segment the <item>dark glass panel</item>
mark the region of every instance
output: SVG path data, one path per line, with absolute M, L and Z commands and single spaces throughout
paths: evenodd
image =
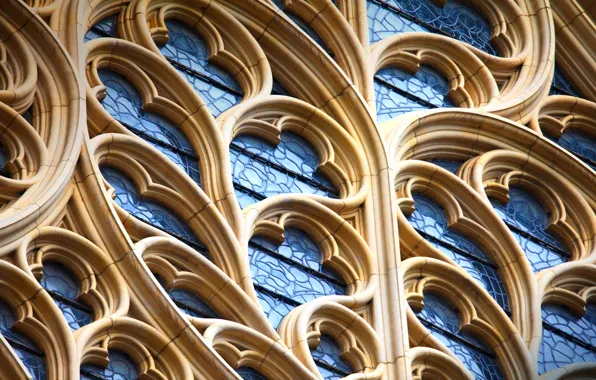
M 44 354 L 31 339 L 17 331 L 13 327 L 16 321 L 15 315 L 11 307 L 3 301 L 0 301 L 0 332 L 11 346 L 18 357 L 27 369 L 31 377 L 35 380 L 46 380 L 46 371 Z
M 320 372 L 325 380 L 335 380 L 346 376 L 353 372 L 352 367 L 345 360 L 341 358 L 341 352 L 339 347 L 333 338 L 323 333 L 320 338 L 320 343 L 317 348 L 311 351 L 312 356 Z
M 208 251 L 195 235 L 186 222 L 173 212 L 160 204 L 152 201 L 139 198 L 135 184 L 123 173 L 111 167 L 102 167 L 101 172 L 106 181 L 115 189 L 115 202 L 122 208 L 142 221 L 169 233 L 182 240 L 187 244 L 198 250 L 204 256 L 208 257 Z
M 96 365 L 85 364 L 81 366 L 81 379 L 88 380 L 100 379 L 109 380 L 136 380 L 139 376 L 139 372 L 132 358 L 125 353 L 117 350 L 110 350 L 108 354 L 108 364 L 106 368 L 102 368 Z
M 239 367 L 236 371 L 241 378 L 245 380 L 269 380 L 264 376 L 262 375 L 251 367 Z
M 486 254 L 476 246 L 476 244 L 464 236 L 448 228 L 445 212 L 440 205 L 428 197 L 418 194 L 413 194 L 415 210 L 407 219 L 418 232 L 431 244 L 455 262 L 473 277 L 497 302 L 505 311 L 509 311 L 508 297 L 505 287 L 498 273 L 497 268 Z
M 499 368 L 494 353 L 477 340 L 469 336 L 465 336 L 459 331 L 460 321 L 457 312 L 448 304 L 439 297 L 433 294 L 425 294 L 424 299 L 424 309 L 417 315 L 423 324 L 430 330 L 432 334 L 455 354 L 476 379 L 504 379 Z
M 567 78 L 555 63 L 555 66 L 552 85 L 550 91 L 550 95 L 566 95 L 570 96 L 581 97 L 581 95 L 579 92 Z
M 557 142 L 562 147 L 572 152 L 591 167 L 596 170 L 596 137 L 593 136 L 578 130 L 565 130 Z
M 283 244 L 279 246 L 269 239 L 261 237 L 254 237 L 249 244 L 249 260 L 252 277 L 257 289 L 257 296 L 264 310 L 273 326 L 277 327 L 282 318 L 294 307 L 322 296 L 329 295 L 345 294 L 345 285 L 341 279 L 325 270 L 321 266 L 322 259 L 320 249 L 316 243 L 304 232 L 293 228 L 287 228 L 284 233 L 285 239 Z
M 198 93 L 205 102 L 213 115 L 215 117 L 241 101 L 243 96 L 242 89 L 234 77 L 222 68 L 208 62 L 209 54 L 207 44 L 195 30 L 178 20 L 165 20 L 168 31 L 169 41 L 159 49 L 163 54 Z
M 410 73 L 405 70 L 395 67 L 387 67 L 379 71 L 375 76 L 375 90 L 376 98 L 377 118 L 379 122 L 387 121 L 404 113 L 419 110 L 440 107 L 453 107 L 455 106 L 447 96 L 450 87 L 448 81 L 439 73 L 430 67 L 422 65 L 415 74 Z
M 564 246 L 551 234 L 545 229 L 548 224 L 548 215 L 544 207 L 527 192 L 517 187 L 512 187 L 509 192 L 510 200 L 507 204 L 503 204 L 494 200 L 491 200 L 492 205 L 499 216 L 505 221 L 523 249 L 535 272 L 552 267 L 567 261 L 569 258 Z
M 117 22 L 117 14 L 105 18 L 101 20 L 95 24 L 89 29 L 84 38 L 84 41 L 87 42 L 94 39 L 106 37 L 118 38 L 116 26 Z
M 91 309 L 77 300 L 80 288 L 78 279 L 63 265 L 52 261 L 48 261 L 43 263 L 43 274 L 40 283 L 52 297 L 66 319 L 72 331 L 90 323 L 93 321 L 93 313 Z
M 180 288 L 168 289 L 164 280 L 158 275 L 153 274 L 164 289 L 180 309 L 186 314 L 193 317 L 202 318 L 220 318 L 217 314 L 211 307 L 211 306 L 195 293 L 185 289 Z
M 369 29 L 371 42 L 375 42 L 381 39 L 398 33 L 416 31 L 427 31 L 447 35 L 483 50 L 497 56 L 497 52 L 491 44 L 491 28 L 487 21 L 474 9 L 457 1 L 448 1 L 443 8 L 431 0 L 368 0 Z
M 596 305 L 590 303 L 586 305 L 586 313 L 581 317 L 574 316 L 565 306 L 546 304 L 542 306 L 543 329 L 543 335 L 538 357 L 538 369 L 540 374 L 574 363 L 589 362 L 596 362 Z
M 158 115 L 142 110 L 142 101 L 140 95 L 128 80 L 119 74 L 106 70 L 100 70 L 99 75 L 106 89 L 106 96 L 103 101 L 103 106 L 112 116 L 126 127 L 152 145 L 188 174 L 196 183 L 200 186 L 200 173 L 198 163 L 198 158 L 190 142 L 178 128 L 166 119 Z
M 316 151 L 306 140 L 291 132 L 282 132 L 280 143 L 276 146 L 258 137 L 250 135 L 241 135 L 235 138 L 230 147 L 230 156 L 233 176 L 237 194 L 241 207 L 245 207 L 257 201 L 273 195 L 288 193 L 303 193 L 316 194 L 336 198 L 338 193 L 333 184 L 326 178 L 317 172 L 319 161 Z

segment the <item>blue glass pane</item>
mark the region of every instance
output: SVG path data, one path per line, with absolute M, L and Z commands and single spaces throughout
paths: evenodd
M 3 144 L 0 143 L 0 175 L 8 177 L 10 177 L 10 173 L 4 167 L 8 162 L 10 158 L 9 153 Z
M 472 8 L 457 1 L 448 1 L 443 8 L 431 0 L 368 0 L 368 9 L 369 27 L 371 42 L 375 42 L 382 38 L 398 33 L 412 31 L 425 31 L 440 32 L 467 43 L 494 55 L 498 54 L 490 43 L 491 33 L 491 28 L 487 21 Z
M 509 226 L 511 231 L 524 251 L 535 272 L 555 266 L 568 260 L 564 246 L 556 238 L 546 231 L 546 227 L 548 224 L 548 216 L 543 206 L 528 193 L 520 188 L 512 187 L 509 192 L 510 200 L 506 205 L 491 199 L 492 205 L 497 213 Z
M 439 73 L 435 70 L 423 64 L 415 74 L 410 73 L 402 69 L 395 67 L 387 67 L 381 70 L 376 74 L 374 83 L 376 98 L 377 118 L 379 122 L 388 120 L 407 112 L 438 107 L 453 107 L 455 106 L 447 96 L 450 87 L 448 81 Z
M 311 354 L 316 363 L 319 370 L 323 369 L 326 372 L 330 372 L 327 376 L 323 375 L 324 379 L 332 379 L 339 375 L 341 377 L 353 372 L 352 367 L 345 360 L 341 358 L 341 352 L 339 347 L 333 338 L 324 334 L 320 338 L 320 343 L 315 350 L 311 350 Z
M 419 194 L 413 194 L 415 210 L 407 219 L 412 225 L 417 230 L 426 238 L 428 242 L 454 261 L 480 283 L 505 311 L 509 310 L 508 298 L 505 287 L 496 269 L 489 257 L 470 240 L 458 233 L 448 228 L 446 216 L 442 207 L 431 199 Z
M 459 161 L 445 160 L 441 160 L 436 159 L 428 161 L 449 171 L 454 174 L 456 174 L 459 169 L 463 163 L 463 162 Z
M 242 89 L 234 77 L 223 69 L 208 62 L 209 54 L 206 42 L 191 28 L 181 21 L 175 20 L 165 20 L 168 31 L 169 41 L 159 49 L 165 57 L 176 63 L 174 66 L 199 94 L 215 117 L 238 103 L 242 100 Z
M 297 305 L 313 300 L 321 296 L 330 295 L 345 294 L 345 285 L 342 280 L 322 269 L 320 264 L 321 258 L 320 250 L 314 241 L 303 232 L 295 229 L 289 229 L 284 232 L 285 240 L 281 246 L 276 245 L 273 241 L 262 237 L 254 237 L 249 244 L 249 261 L 253 280 L 257 288 L 257 296 L 264 311 L 275 328 L 286 314 Z
M 161 229 L 181 239 L 186 243 L 192 246 L 205 256 L 208 257 L 207 250 L 194 234 L 188 225 L 177 215 L 167 208 L 153 201 L 145 200 L 139 198 L 136 187 L 132 180 L 121 172 L 111 167 L 102 167 L 101 172 L 106 181 L 115 189 L 115 202 L 122 208 L 142 221 Z
M 160 284 L 172 299 L 183 312 L 193 317 L 202 318 L 220 318 L 214 310 L 201 298 L 193 292 L 181 288 L 173 289 L 169 289 L 161 276 L 154 274 L 155 277 Z
M 272 94 L 274 95 L 278 95 L 291 96 L 291 95 L 283 85 L 278 81 L 274 78 L 273 79 Z
M 389 8 L 384 6 L 384 2 L 367 0 L 367 12 L 369 31 L 370 42 L 373 43 L 396 34 L 406 32 L 429 32 L 430 30 L 412 19 Z M 392 4 L 392 1 L 385 4 Z
M 99 70 L 99 76 L 106 89 L 106 96 L 103 101 L 103 106 L 113 117 L 164 154 L 173 162 L 188 174 L 200 186 L 200 175 L 197 157 L 191 144 L 184 134 L 174 125 L 163 117 L 142 110 L 142 101 L 140 95 L 128 80 L 119 74 L 106 70 Z
M 241 135 L 235 138 L 231 145 L 230 157 L 234 181 L 237 186 L 237 193 L 241 206 L 251 204 L 253 200 L 260 200 L 270 196 L 286 193 L 304 193 L 315 194 L 337 198 L 337 190 L 329 180 L 316 171 L 319 163 L 317 154 L 310 144 L 298 135 L 288 132 L 281 132 L 281 142 L 276 146 L 260 138 L 250 135 Z
M 555 63 L 553 80 L 551 89 L 550 94 L 553 95 L 566 95 L 578 97 L 581 97 L 581 95 L 558 67 Z
M 139 376 L 138 370 L 132 358 L 123 352 L 116 350 L 110 350 L 108 354 L 109 363 L 105 369 L 102 368 L 96 365 L 85 364 L 81 366 L 81 378 L 88 379 L 95 379 L 99 378 L 107 380 L 136 380 Z
M 28 370 L 31 377 L 35 380 L 46 380 L 46 375 L 45 362 L 43 353 L 29 338 L 13 329 L 16 319 L 12 308 L 4 302 L 0 300 L 0 332 L 12 347 L 18 357 Z
M 538 368 L 540 374 L 574 363 L 587 362 L 596 362 L 596 305 L 587 303 L 585 314 L 579 319 L 563 306 L 547 304 L 542 306 L 543 328 L 543 335 L 538 357 Z
M 85 42 L 98 38 L 105 37 L 110 37 L 117 38 L 117 32 L 116 28 L 117 14 L 105 18 L 93 25 L 86 34 L 84 38 Z
M 584 160 L 587 164 L 591 166 L 596 170 L 596 138 L 581 131 L 570 129 L 572 130 L 567 130 L 562 134 L 557 143 L 564 148 L 578 155 L 580 159 Z
M 73 331 L 93 321 L 93 315 L 90 309 L 79 303 L 77 300 L 79 292 L 79 282 L 75 276 L 62 264 L 52 261 L 44 262 L 43 269 L 43 275 L 39 283 L 49 292 L 67 320 L 70 327 Z
M 238 375 L 240 375 L 241 378 L 245 380 L 267 380 L 267 378 L 262 375 L 251 367 L 239 367 L 236 371 Z
M 496 360 L 493 353 L 477 340 L 467 336 L 463 336 L 459 331 L 460 320 L 456 311 L 439 297 L 432 294 L 425 294 L 424 299 L 424 308 L 418 315 L 423 323 L 437 339 L 447 346 L 462 362 L 467 369 L 471 372 L 476 379 L 503 379 Z

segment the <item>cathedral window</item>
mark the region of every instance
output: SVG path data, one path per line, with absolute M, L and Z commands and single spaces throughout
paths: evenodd
M 92 364 L 83 364 L 81 367 L 80 376 L 81 380 L 135 380 L 139 378 L 139 372 L 132 358 L 122 351 L 114 350 L 110 350 L 108 354 L 108 364 L 105 368 Z

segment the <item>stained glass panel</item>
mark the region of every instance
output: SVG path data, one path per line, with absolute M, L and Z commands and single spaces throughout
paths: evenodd
M 449 171 L 454 174 L 457 174 L 457 172 L 463 163 L 463 162 L 459 161 L 445 160 L 441 160 L 436 159 L 428 161 Z
M 431 0 L 368 0 L 368 8 L 369 30 L 371 42 L 375 42 L 381 39 L 398 33 L 414 31 L 428 31 L 447 35 L 483 50 L 497 56 L 497 52 L 491 44 L 491 27 L 485 19 L 474 9 L 457 1 L 447 1 L 443 8 Z
M 268 380 L 267 378 L 262 375 L 254 369 L 250 367 L 239 367 L 236 371 L 238 375 L 240 375 L 241 378 L 245 380 Z
M 563 306 L 550 304 L 546 304 L 542 306 L 543 329 L 543 335 L 538 357 L 538 368 L 540 374 L 574 363 L 589 362 L 596 362 L 596 305 L 587 303 L 585 314 L 581 317 L 576 316 Z
M 507 292 L 495 266 L 487 255 L 470 240 L 464 236 L 448 228 L 445 212 L 440 205 L 428 197 L 418 194 L 413 194 L 415 210 L 407 219 L 418 232 L 431 244 L 455 262 L 480 283 L 505 311 L 509 311 Z
M 122 208 L 142 221 L 169 233 L 183 241 L 199 251 L 199 252 L 208 258 L 207 250 L 194 234 L 188 225 L 177 215 L 167 208 L 155 202 L 139 198 L 135 184 L 123 173 L 111 167 L 102 167 L 101 170 L 102 175 L 115 190 L 115 202 Z
M 341 358 L 341 350 L 333 338 L 323 333 L 320 338 L 320 343 L 315 350 L 311 350 L 311 354 L 324 379 L 328 380 L 343 377 L 353 372 L 352 367 L 345 360 Z
M 115 380 L 135 380 L 139 378 L 139 373 L 135 363 L 129 355 L 121 351 L 115 350 L 110 350 L 108 354 L 108 364 L 106 368 L 102 368 L 96 365 L 85 364 L 81 366 L 81 379 L 88 380 L 96 379 Z
M 33 380 L 46 380 L 46 372 L 45 361 L 43 352 L 39 349 L 33 341 L 13 328 L 16 320 L 13 310 L 9 305 L 0 300 L 0 332 L 11 346 L 20 360 L 27 369 Z
M 51 261 L 43 263 L 43 274 L 40 283 L 48 292 L 62 312 L 68 323 L 72 331 L 92 322 L 93 320 L 93 314 L 91 309 L 77 300 L 79 293 L 79 281 L 64 265 Z
M 193 292 L 182 288 L 169 289 L 166 285 L 165 281 L 158 275 L 154 274 L 157 280 L 163 288 L 182 311 L 189 316 L 200 318 L 220 318 L 207 302 Z
M 497 213 L 507 224 L 525 253 L 535 272 L 566 262 L 569 258 L 564 246 L 551 234 L 546 229 L 548 222 L 548 215 L 543 206 L 528 193 L 520 188 L 515 187 L 511 187 L 509 192 L 510 200 L 507 204 L 503 204 L 495 200 L 491 200 L 492 205 Z
M 596 137 L 593 136 L 578 130 L 569 129 L 565 131 L 558 140 L 557 143 L 564 148 L 572 152 L 589 165 L 596 170 Z
M 424 294 L 424 308 L 418 315 L 422 323 L 430 330 L 433 335 L 453 352 L 473 375 L 477 379 L 502 379 L 504 378 L 499 369 L 494 353 L 486 348 L 481 342 L 469 336 L 465 336 L 459 331 L 460 321 L 458 314 L 453 308 L 439 297 L 433 294 Z
M 378 121 L 381 122 L 394 118 L 404 113 L 419 110 L 440 107 L 453 107 L 455 106 L 447 96 L 450 88 L 447 80 L 439 73 L 430 67 L 422 65 L 415 74 L 410 73 L 405 70 L 395 67 L 387 67 L 380 70 L 375 76 L 374 82 L 376 98 L 377 116 Z
M 117 38 L 117 30 L 116 28 L 117 14 L 112 16 L 107 17 L 101 20 L 95 24 L 89 29 L 84 38 L 84 41 L 87 42 L 94 39 L 105 37 L 110 37 Z
M 269 196 L 286 193 L 304 193 L 315 194 L 337 198 L 337 190 L 331 182 L 317 171 L 319 160 L 316 152 L 309 143 L 296 134 L 288 132 L 281 132 L 281 142 L 276 146 L 260 138 L 250 135 L 241 135 L 235 138 L 231 145 L 230 157 L 236 192 L 242 207 L 263 199 Z
M 200 175 L 198 159 L 191 144 L 182 131 L 166 119 L 158 115 L 142 110 L 142 101 L 140 95 L 128 80 L 122 76 L 114 72 L 106 70 L 99 70 L 99 76 L 106 89 L 106 95 L 103 101 L 104 108 L 118 121 L 157 149 L 188 174 L 196 183 L 200 186 Z
M 178 20 L 165 20 L 168 31 L 169 41 L 159 49 L 164 56 L 172 62 L 174 66 L 199 94 L 215 117 L 242 100 L 242 89 L 234 77 L 223 69 L 208 62 L 209 54 L 207 44 L 195 30 Z
M 342 280 L 322 268 L 320 264 L 322 260 L 320 249 L 312 239 L 302 231 L 289 228 L 284 232 L 285 240 L 281 247 L 265 237 L 254 237 L 249 244 L 249 262 L 259 301 L 265 313 L 273 326 L 277 327 L 280 321 L 290 310 L 299 305 L 325 295 L 345 294 L 345 285 Z
M 3 144 L 0 143 L 0 175 L 7 177 L 9 177 L 10 176 L 8 171 L 4 167 L 8 162 L 10 158 L 9 153 Z
M 550 91 L 550 95 L 566 95 L 570 96 L 581 97 L 581 95 L 579 92 L 567 78 L 557 65 L 555 64 L 553 79 L 552 85 Z

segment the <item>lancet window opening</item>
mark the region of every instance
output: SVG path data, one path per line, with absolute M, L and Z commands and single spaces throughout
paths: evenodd
M 93 309 L 78 300 L 80 285 L 78 279 L 62 264 L 52 261 L 43 262 L 43 274 L 40 283 L 44 289 L 48 292 L 62 312 L 67 321 L 71 330 L 74 331 L 81 327 L 90 323 L 93 321 Z
M 246 380 L 268 380 L 267 378 L 251 367 L 244 366 L 236 369 L 237 374 L 243 379 Z
M 430 330 L 431 334 L 452 351 L 463 364 L 473 375 L 475 379 L 480 379 L 495 380 L 504 378 L 499 368 L 496 355 L 493 350 L 489 348 L 482 342 L 474 337 L 462 333 L 460 329 L 460 319 L 457 310 L 445 301 L 439 296 L 432 293 L 424 293 L 424 306 L 422 310 L 417 313 L 417 317 L 426 328 Z
M 510 314 L 510 308 L 506 288 L 499 275 L 497 265 L 473 242 L 459 233 L 452 230 L 448 227 L 444 209 L 438 203 L 426 196 L 416 193 L 412 195 L 414 200 L 415 210 L 407 219 L 416 231 L 431 244 L 456 263 L 473 277 L 493 297 L 506 313 Z
M 575 363 L 588 362 L 596 362 L 596 305 L 592 303 L 586 303 L 585 314 L 581 317 L 577 317 L 564 306 L 552 304 L 544 304 L 542 308 L 542 317 L 543 335 L 538 357 L 538 369 L 540 374 Z
M 306 193 L 322 195 L 332 198 L 337 198 L 339 193 L 335 186 L 323 175 L 318 172 L 319 159 L 317 153 L 305 139 L 291 132 L 281 132 L 280 143 L 276 146 L 256 136 L 250 135 L 241 135 L 236 137 L 230 145 L 230 156 L 234 186 L 241 208 L 265 199 L 269 196 L 285 193 Z
M 175 304 L 179 307 L 179 309 L 189 316 L 199 318 L 220 318 L 210 305 L 195 293 L 189 290 L 181 288 L 173 288 L 175 289 L 168 288 L 166 283 L 162 277 L 154 273 L 154 275 L 159 283 L 170 297 Z
M 0 332 L 4 338 L 10 345 L 16 354 L 28 371 L 30 376 L 35 380 L 46 380 L 46 375 L 45 354 L 33 341 L 23 334 L 17 331 L 14 327 L 16 320 L 15 314 L 12 308 L 4 301 L 0 299 Z
M 571 256 L 562 243 L 550 233 L 546 229 L 548 222 L 548 214 L 544 207 L 526 191 L 518 187 L 512 186 L 509 190 L 510 201 L 505 205 L 491 198 L 491 203 L 495 210 L 509 228 L 524 251 L 535 273 L 565 262 L 569 260 Z
M 209 54 L 207 45 L 203 38 L 193 29 L 181 21 L 171 19 L 165 21 L 169 38 L 167 43 L 160 47 L 160 51 L 172 66 L 178 71 L 203 99 L 215 118 L 220 114 L 240 102 L 244 95 L 242 89 L 234 77 L 222 68 L 208 62 Z
M 349 363 L 342 358 L 340 348 L 332 337 L 323 333 L 320 338 L 320 343 L 315 349 L 311 349 L 311 354 L 319 371 L 325 380 L 338 380 L 347 376 L 354 372 Z
M 158 203 L 148 200 L 141 199 L 138 194 L 137 189 L 133 181 L 120 171 L 109 166 L 105 166 L 100 168 L 102 174 L 105 179 L 115 190 L 115 201 L 117 205 L 140 220 L 159 230 L 167 233 L 175 237 L 196 250 L 204 256 L 209 258 L 209 253 L 207 248 L 196 236 L 184 220 L 168 208 Z
M 580 93 L 566 76 L 560 68 L 560 67 L 555 64 L 553 79 L 549 93 L 551 95 L 564 95 L 578 97 L 582 97 Z
M 129 81 L 121 75 L 112 71 L 101 69 L 98 73 L 106 89 L 106 95 L 102 103 L 107 112 L 133 133 L 153 146 L 184 171 L 197 185 L 201 186 L 201 181 L 199 165 L 199 158 L 187 137 L 177 127 L 164 117 L 150 112 L 143 111 L 141 96 Z
M 327 295 L 342 295 L 346 293 L 346 285 L 342 279 L 322 265 L 322 258 L 319 246 L 304 231 L 293 228 L 286 228 L 284 233 L 285 239 L 281 245 L 276 244 L 268 238 L 257 236 L 252 238 L 249 242 L 249 261 L 254 285 L 257 292 L 257 296 L 264 311 L 274 328 L 278 326 L 284 316 L 294 308 L 319 297 Z
M 370 41 L 373 43 L 395 34 L 406 32 L 428 32 L 458 39 L 493 55 L 498 55 L 497 50 L 491 45 L 491 26 L 476 10 L 458 1 L 448 0 L 443 7 L 430 0 L 367 0 L 367 9 Z
M 109 16 L 103 19 L 91 26 L 84 38 L 85 42 L 87 42 L 97 38 L 118 38 L 116 27 L 117 19 L 117 14 L 115 15 Z
M 83 364 L 80 369 L 80 376 L 81 380 L 135 380 L 139 378 L 139 372 L 133 359 L 127 354 L 118 350 L 109 350 L 108 355 L 108 365 L 104 368 L 94 364 Z
M 455 107 L 454 103 L 448 98 L 449 84 L 442 74 L 427 65 L 421 65 L 417 72 L 413 74 L 405 70 L 395 66 L 386 67 L 378 71 L 374 78 L 375 98 L 376 96 L 377 121 L 382 122 L 394 118 L 404 113 L 419 110 L 443 107 Z
M 595 170 L 596 170 L 596 136 L 587 133 L 576 129 L 572 129 L 566 130 L 563 133 L 555 142 L 562 147 L 569 151 L 577 157 Z

